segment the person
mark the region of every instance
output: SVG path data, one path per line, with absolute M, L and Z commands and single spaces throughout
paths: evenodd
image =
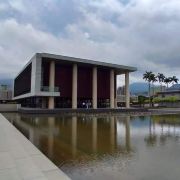
M 85 102 L 83 102 L 82 105 L 83 108 L 85 108 Z

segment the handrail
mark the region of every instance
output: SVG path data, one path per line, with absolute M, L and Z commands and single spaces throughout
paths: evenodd
M 59 92 L 59 87 L 52 87 L 46 86 L 42 86 L 41 89 L 41 91 L 46 92 Z

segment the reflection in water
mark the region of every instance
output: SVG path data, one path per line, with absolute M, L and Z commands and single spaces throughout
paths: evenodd
M 115 147 L 115 117 L 112 116 L 110 119 L 110 143 L 111 151 L 113 154 Z
M 72 119 L 72 153 L 73 157 L 75 157 L 77 149 L 77 116 L 73 116 Z
M 71 154 L 70 158 L 81 158 L 82 155 L 86 155 L 86 158 L 92 154 L 97 154 L 101 155 L 106 154 L 112 154 L 118 151 L 118 148 L 121 152 L 126 151 L 130 152 L 131 148 L 130 141 L 130 129 L 129 125 L 130 117 L 131 116 L 123 117 L 118 122 L 124 126 L 125 132 L 125 144 L 120 146 L 117 145 L 117 138 L 118 134 L 117 129 L 117 120 L 115 116 L 112 116 L 107 118 L 94 116 L 80 117 L 75 116 L 59 117 L 47 117 L 43 116 L 35 117 L 31 118 L 27 116 L 16 114 L 16 118 L 12 117 L 8 117 L 12 123 L 24 133 L 26 137 L 43 151 L 46 155 L 52 159 L 54 159 L 54 154 L 60 151 L 56 151 L 56 146 L 63 146 L 63 149 L 67 147 L 71 150 Z M 62 153 L 65 156 L 66 151 Z M 67 157 L 69 160 L 69 153 Z M 90 138 L 92 143 L 90 143 Z M 71 144 L 71 148 L 69 147 Z M 125 149 L 123 148 L 125 145 Z
M 155 125 L 154 120 L 152 123 L 152 119 L 150 116 L 149 123 L 149 134 L 146 138 L 145 136 L 145 140 L 148 146 L 152 146 L 156 145 L 157 141 L 157 138 L 155 132 Z
M 151 167 L 158 168 L 157 173 L 161 173 L 161 166 L 163 169 L 168 167 L 169 150 L 165 151 L 165 145 L 169 148 L 176 147 L 176 149 L 170 149 L 175 154 L 180 152 L 180 148 L 178 142 L 180 135 L 180 116 L 173 116 L 171 121 L 171 116 L 132 117 L 128 116 L 89 116 L 91 115 L 83 116 L 33 116 L 14 114 L 4 114 L 8 119 L 12 123 L 33 143 L 58 166 L 67 173 L 74 179 L 121 179 L 125 180 L 138 179 L 146 179 L 147 173 L 150 178 L 155 177 L 158 179 L 164 179 L 157 175 L 155 176 L 151 176 L 153 171 L 150 171 Z M 172 161 L 176 165 L 180 165 L 175 162 L 180 162 L 177 158 Z M 153 147 L 156 153 L 150 152 Z M 158 164 L 157 162 L 163 163 L 163 166 Z M 142 169 L 143 167 L 145 175 L 143 175 Z M 162 151 L 167 156 L 163 156 Z M 179 172 L 174 172 L 177 176 Z M 152 160 L 154 158 L 155 165 Z M 148 162 L 151 166 L 147 166 Z M 174 179 L 172 175 L 170 179 Z M 146 165 L 148 169 L 146 172 Z M 132 176 L 128 173 L 131 172 Z M 165 177 L 168 177 L 169 173 Z
M 53 157 L 53 153 L 54 139 L 54 135 L 53 134 L 55 126 L 55 118 L 53 117 L 48 117 L 48 128 L 49 126 L 48 133 L 48 155 L 51 159 Z M 37 123 L 37 120 L 36 121 Z
M 92 120 L 92 149 L 93 153 L 96 153 L 97 151 L 97 117 L 94 116 Z
M 126 119 L 125 123 L 126 125 L 126 136 L 125 134 L 126 138 L 126 147 L 128 152 L 130 152 L 131 148 L 130 134 L 130 116 L 127 116 Z
M 177 128 L 179 132 L 180 123 L 180 119 L 179 116 L 175 115 L 168 116 L 158 115 L 160 116 L 155 116 L 149 117 L 149 134 L 146 138 L 145 136 L 145 141 L 147 144 L 148 145 L 152 146 L 157 145 L 158 141 L 158 134 L 159 136 L 159 142 L 161 145 L 165 145 L 167 140 L 171 138 L 176 139 L 180 137 L 178 136 L 176 136 L 176 130 Z M 156 132 L 156 127 L 158 127 L 157 131 L 159 132 Z M 160 130 L 160 131 L 158 130 L 159 128 Z M 172 130 L 173 128 L 173 132 Z

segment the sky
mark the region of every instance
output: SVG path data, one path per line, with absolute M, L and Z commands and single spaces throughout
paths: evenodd
M 142 74 L 146 71 L 152 71 L 155 73 L 161 72 L 168 76 L 176 75 L 180 79 L 180 73 L 179 69 L 180 65 L 180 0 L 30 0 L 0 0 L 0 79 L 5 78 L 13 78 L 36 52 L 45 52 L 90 59 L 100 61 L 125 65 L 134 66 L 138 68 L 137 72 L 131 74 L 131 82 L 137 82 L 142 81 Z M 123 77 L 119 77 L 118 82 L 120 85 Z

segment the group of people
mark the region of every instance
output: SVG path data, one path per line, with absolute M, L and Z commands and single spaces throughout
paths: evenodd
M 82 105 L 82 107 L 88 109 L 89 107 L 90 109 L 92 105 L 90 101 L 86 101 L 88 102 L 83 102 Z

